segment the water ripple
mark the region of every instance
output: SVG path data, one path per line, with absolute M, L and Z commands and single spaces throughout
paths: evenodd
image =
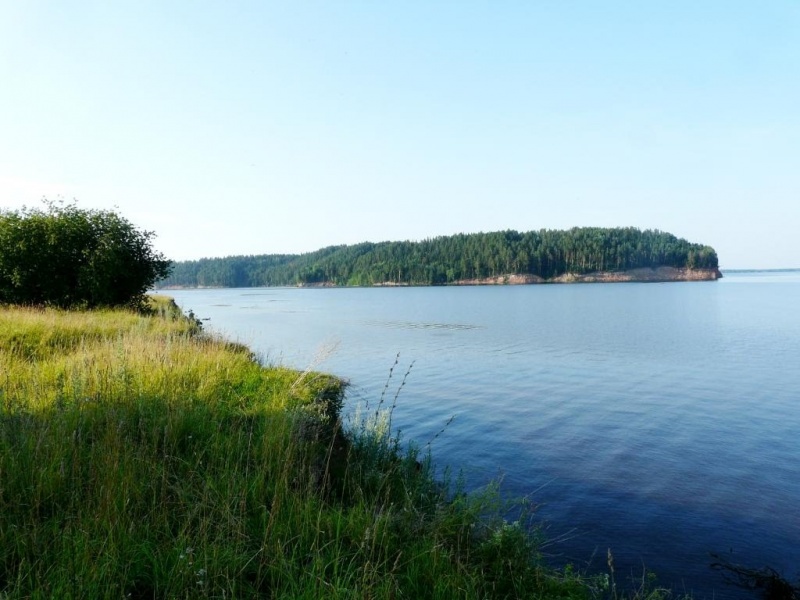
M 392 329 L 430 330 L 441 330 L 456 331 L 482 329 L 482 327 L 477 325 L 453 323 L 421 322 L 397 321 L 371 320 L 363 322 L 368 326 Z

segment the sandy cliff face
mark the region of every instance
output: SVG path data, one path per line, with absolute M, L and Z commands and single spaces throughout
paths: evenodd
M 475 279 L 467 279 L 454 282 L 450 285 L 519 285 L 526 284 L 545 283 L 544 279 L 536 275 L 526 274 L 511 274 L 487 278 Z
M 451 285 L 514 285 L 544 283 L 602 283 L 625 282 L 657 282 L 680 281 L 712 281 L 723 277 L 718 269 L 698 269 L 678 268 L 662 266 L 655 268 L 643 268 L 613 272 L 596 272 L 584 274 L 566 274 L 547 280 L 535 275 L 508 275 L 479 279 L 460 280 Z
M 582 283 L 605 282 L 657 282 L 680 281 L 712 281 L 723 277 L 718 269 L 697 269 L 679 268 L 662 266 L 655 268 L 643 268 L 617 272 L 597 272 L 579 275 L 575 274 L 565 274 L 547 281 L 555 283 Z

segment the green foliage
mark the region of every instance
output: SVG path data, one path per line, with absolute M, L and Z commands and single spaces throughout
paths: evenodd
M 270 255 L 211 258 L 177 263 L 171 276 L 161 281 L 158 285 L 229 287 L 332 284 L 343 285 L 409 284 L 416 285 L 437 285 L 510 275 L 533 275 L 548 279 L 567 273 L 581 274 L 599 271 L 618 271 L 647 267 L 666 267 L 716 269 L 719 261 L 713 248 L 689 242 L 664 232 L 631 228 L 574 228 L 567 231 L 545 230 L 525 232 L 508 231 L 447 236 L 416 242 L 383 242 L 331 247 L 303 255 Z
M 168 275 L 171 263 L 151 247 L 154 233 L 138 229 L 123 217 L 112 211 L 84 210 L 74 205 L 49 202 L 44 210 L 27 208 L 20 211 L 0 211 L 0 303 L 65 307 L 144 306 L 146 291 L 158 280 Z

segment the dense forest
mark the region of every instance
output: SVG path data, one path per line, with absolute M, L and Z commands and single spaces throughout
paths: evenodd
M 175 263 L 171 275 L 158 283 L 159 287 L 179 286 L 244 287 L 328 284 L 346 286 L 367 286 L 384 284 L 441 285 L 513 274 L 538 276 L 548 279 L 567 273 L 582 274 L 600 271 L 622 271 L 636 268 L 666 266 L 681 268 L 717 269 L 717 254 L 712 247 L 692 243 L 665 232 L 632 228 L 574 228 L 569 230 L 545 230 L 526 232 L 509 231 L 443 236 L 416 242 L 387 242 L 334 246 L 301 255 L 262 255 L 209 258 Z

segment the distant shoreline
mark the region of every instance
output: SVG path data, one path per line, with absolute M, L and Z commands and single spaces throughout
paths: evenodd
M 486 278 L 461 280 L 446 284 L 428 285 L 420 285 L 390 282 L 378 283 L 366 287 L 441 287 L 464 286 L 509 285 L 561 284 L 582 283 L 663 282 L 692 281 L 714 281 L 723 277 L 719 269 L 693 269 L 662 266 L 651 268 L 647 267 L 621 271 L 602 271 L 583 274 L 567 273 L 548 279 L 535 275 L 527 274 L 509 274 Z M 302 284 L 297 287 L 348 287 L 326 283 L 320 284 Z
M 640 268 L 622 271 L 601 271 L 582 274 L 568 273 L 549 279 L 529 274 L 508 274 L 485 278 L 460 280 L 446 284 L 417 284 L 401 282 L 381 282 L 366 286 L 341 286 L 332 282 L 304 283 L 293 286 L 273 286 L 277 287 L 320 288 L 369 287 L 443 287 L 466 286 L 517 285 L 592 283 L 614 283 L 635 282 L 646 283 L 692 281 L 714 281 L 723 277 L 719 269 L 693 269 L 662 266 Z M 155 289 L 162 290 L 201 289 L 228 289 L 223 286 L 164 286 Z
M 662 281 L 716 279 L 720 277 L 718 256 L 712 247 L 686 240 L 658 230 L 641 230 L 631 227 L 604 228 L 594 227 L 577 227 L 567 230 L 542 230 L 522 232 L 512 230 L 443 236 L 418 241 L 372 242 L 326 247 L 310 253 L 242 255 L 177 262 L 168 276 L 155 284 L 161 286 L 257 287 L 266 286 L 340 287 L 472 285 L 520 284 L 548 282 L 621 281 Z M 663 267 L 672 267 L 680 272 L 658 271 Z M 707 274 L 698 276 L 693 271 L 709 270 Z M 620 274 L 633 270 L 633 275 Z

